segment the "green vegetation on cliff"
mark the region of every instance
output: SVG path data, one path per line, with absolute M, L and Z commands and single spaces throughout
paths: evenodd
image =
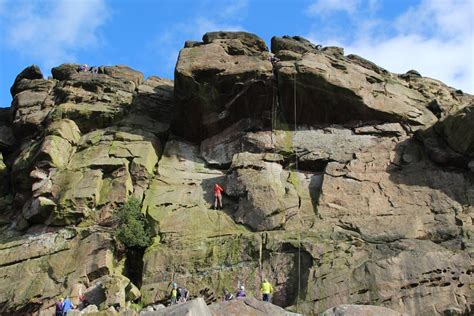
M 145 248 L 151 244 L 151 238 L 146 226 L 146 220 L 140 209 L 140 202 L 136 197 L 131 197 L 119 210 L 116 215 L 119 223 L 116 233 L 117 239 L 128 247 Z

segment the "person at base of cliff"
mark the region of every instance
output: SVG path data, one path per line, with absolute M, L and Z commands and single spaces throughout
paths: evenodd
M 267 279 L 264 279 L 261 285 L 261 290 L 263 301 L 268 302 L 270 301 L 270 296 L 272 292 L 273 294 L 273 288 L 271 284 L 269 283 Z
M 245 298 L 246 296 L 245 287 L 242 285 L 241 285 L 237 293 L 236 294 L 236 298 Z
M 223 301 L 229 301 L 233 299 L 234 297 L 228 290 L 227 288 L 224 288 L 223 293 L 224 291 Z
M 214 186 L 214 194 L 215 198 L 214 205 L 214 209 L 218 209 L 218 207 L 219 205 L 222 210 L 222 192 L 224 192 L 224 190 L 220 185 L 216 183 Z
M 187 289 L 183 287 L 178 287 L 177 294 L 177 299 L 179 303 L 185 303 L 189 298 L 189 293 Z
M 63 305 L 63 314 L 61 315 L 67 315 L 68 311 L 74 309 L 75 307 L 74 305 L 69 298 L 70 297 L 66 297 L 64 300 Z
M 177 304 L 178 300 L 177 301 L 178 292 L 176 283 L 173 283 L 172 285 L 172 289 L 170 295 L 170 304 L 173 305 Z
M 55 309 L 55 316 L 62 316 L 63 314 L 64 298 L 61 297 L 57 303 L 56 302 Z
M 78 306 L 78 307 L 80 310 L 83 309 L 89 305 L 87 298 L 84 294 L 82 294 L 79 296 L 79 300 L 80 302 Z

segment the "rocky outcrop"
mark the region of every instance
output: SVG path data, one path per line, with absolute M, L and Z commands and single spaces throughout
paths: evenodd
M 177 62 L 175 82 L 157 77 L 143 78 L 143 74 L 124 66 L 98 67 L 98 73 L 78 72 L 79 65 L 65 64 L 53 69 L 53 78 L 46 80 L 36 66 L 27 67 L 14 81 L 12 107 L 0 115 L 0 185 L 0 279 L 0 313 L 28 313 L 53 309 L 55 297 L 70 294 L 75 301 L 81 293 L 102 312 L 138 302 L 148 308 L 142 313 L 156 313 L 156 304 L 167 304 L 172 281 L 188 289 L 192 298 L 202 297 L 214 314 L 281 314 L 295 312 L 309 315 L 350 312 L 378 313 L 376 306 L 338 306 L 342 304 L 377 305 L 403 314 L 432 315 L 472 313 L 474 185 L 472 97 L 412 70 L 398 76 L 356 55 L 345 56 L 341 48 L 317 46 L 300 37 L 273 37 L 271 50 L 281 61 L 272 63 L 265 43 L 255 35 L 242 32 L 215 32 L 205 34 L 202 42 L 186 42 Z M 125 249 L 114 239 L 115 211 L 132 196 L 137 197 L 153 239 L 148 249 Z M 224 287 L 232 291 L 245 284 L 249 299 L 219 304 Z M 258 301 L 261 278 L 267 278 L 275 287 L 271 302 L 289 311 Z M 213 210 L 215 183 L 224 186 L 222 210 Z M 183 304 L 171 309 L 187 309 Z
M 241 32 L 236 33 L 222 32 L 204 34 L 202 43 L 197 43 L 190 47 L 183 48 L 180 52 L 175 71 L 175 87 L 174 94 L 178 112 L 173 132 L 178 135 L 183 136 L 194 141 L 199 141 L 220 132 L 231 124 L 243 118 L 260 118 L 265 111 L 269 112 L 272 108 L 273 90 L 271 82 L 272 72 L 272 66 L 268 60 L 269 52 L 263 40 L 252 34 Z
M 399 77 L 384 70 L 358 56 L 351 55 L 346 57 L 342 49 L 333 47 L 317 48 L 300 38 L 277 38 L 272 38 L 272 51 L 282 60 L 276 68 L 280 101 L 284 116 L 288 121 L 300 124 L 316 124 L 320 123 L 341 124 L 360 121 L 367 122 L 402 122 L 414 128 L 427 127 L 436 122 L 435 114 L 439 114 L 448 107 L 464 103 L 471 98 L 464 98 L 457 92 L 436 81 L 423 79 L 407 75 Z M 439 103 L 450 105 L 440 107 Z M 293 100 L 296 94 L 296 104 Z M 296 109 L 296 119 L 294 113 Z

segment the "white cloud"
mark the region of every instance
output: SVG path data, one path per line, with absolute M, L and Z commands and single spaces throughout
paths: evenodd
M 236 20 L 241 18 L 242 16 L 241 15 L 242 11 L 245 11 L 248 5 L 248 0 L 232 0 L 225 4 L 225 2 L 223 6 L 221 1 L 222 9 L 219 13 L 219 16 L 224 19 L 232 19 Z
M 62 62 L 75 60 L 74 54 L 81 49 L 92 49 L 99 46 L 98 28 L 107 20 L 107 9 L 104 0 L 61 1 L 55 0 L 44 2 L 35 2 L 31 1 L 21 2 L 9 2 L 9 11 L 4 13 L 7 24 L 4 41 L 7 47 L 16 51 L 20 54 L 37 60 L 43 67 L 48 68 Z
M 440 80 L 449 85 L 470 93 L 474 93 L 474 44 L 473 25 L 474 17 L 473 4 L 471 0 L 423 0 L 416 6 L 411 7 L 397 17 L 390 21 L 384 20 L 379 17 L 364 20 L 357 24 L 352 25 L 352 37 L 342 36 L 319 38 L 326 45 L 335 45 L 344 47 L 346 53 L 352 53 L 357 54 L 374 62 L 392 72 L 403 73 L 411 69 L 415 69 L 425 76 Z M 314 34 L 310 34 L 309 38 L 315 40 Z M 353 12 L 356 16 L 359 12 Z
M 325 15 L 332 12 L 336 11 L 340 11 L 345 12 L 349 14 L 353 14 L 357 9 L 360 3 L 360 0 L 343 0 L 345 1 L 337 0 L 318 0 L 312 4 L 308 8 L 308 13 L 311 15 Z

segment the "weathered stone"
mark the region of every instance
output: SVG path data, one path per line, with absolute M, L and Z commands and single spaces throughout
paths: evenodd
M 138 300 L 141 296 L 141 292 L 140 291 L 131 281 L 126 289 L 126 300 L 129 301 L 134 301 Z
M 28 203 L 23 206 L 23 211 L 22 213 L 25 219 L 32 223 L 40 223 L 47 219 L 54 210 L 57 205 L 53 201 L 47 198 L 40 196 L 40 197 L 33 199 L 30 204 Z
M 425 107 L 429 101 L 417 91 L 407 87 L 402 83 L 395 80 L 388 74 L 379 74 L 370 67 L 370 69 L 354 64 L 350 59 L 346 58 L 340 50 L 325 48 L 321 52 L 308 52 L 295 62 L 289 61 L 281 61 L 276 68 L 280 98 L 280 105 L 287 121 L 295 122 L 294 109 L 296 105 L 296 121 L 300 124 L 335 123 L 347 123 L 353 121 L 405 122 L 417 126 L 421 125 L 428 126 L 436 122 L 436 117 Z M 294 101 L 295 92 L 297 96 L 295 106 Z M 297 40 L 294 47 L 299 47 Z M 293 90 L 296 83 L 296 92 Z
M 140 315 L 149 316 L 160 316 L 171 315 L 176 316 L 180 315 L 187 316 L 197 315 L 202 316 L 211 316 L 213 315 L 203 299 L 198 297 L 197 299 L 189 301 L 185 303 L 171 306 L 166 308 L 151 312 L 146 312 L 140 313 Z
M 0 313 L 31 313 L 41 308 L 52 306 L 55 298 L 68 294 L 68 284 L 73 284 L 82 279 L 92 280 L 98 276 L 109 273 L 113 268 L 112 264 L 111 239 L 108 234 L 98 232 L 82 237 L 76 234 L 75 230 L 61 230 L 54 233 L 45 233 L 37 235 L 26 235 L 16 240 L 1 244 L 0 251 L 0 275 L 4 281 L 0 285 Z
M 180 53 L 175 72 L 175 100 L 178 112 L 173 128 L 174 133 L 192 140 L 201 140 L 218 133 L 226 127 L 243 118 L 251 117 L 256 118 L 261 117 L 262 113 L 270 110 L 273 98 L 271 82 L 272 68 L 271 64 L 267 59 L 269 55 L 262 40 L 254 35 L 246 33 L 218 32 L 205 35 L 205 44 L 195 47 L 183 48 Z
M 75 122 L 81 131 L 86 132 L 97 128 L 110 126 L 121 119 L 123 116 L 123 112 L 120 105 L 105 103 L 97 103 L 93 105 L 86 103 L 80 103 L 76 104 L 70 103 L 61 103 L 55 110 L 55 115 L 57 119 L 69 119 L 75 121 Z
M 10 92 L 13 98 L 19 91 L 18 90 L 18 86 L 21 81 L 25 79 L 27 80 L 42 79 L 43 79 L 43 75 L 40 69 L 37 65 L 32 65 L 30 66 L 25 68 L 15 79 L 14 83 L 11 88 Z
M 299 36 L 292 36 L 294 37 L 286 36 L 281 37 L 272 37 L 271 42 L 271 51 L 280 57 L 281 51 L 289 51 L 297 53 L 300 56 L 305 53 L 309 52 L 313 52 L 317 51 L 316 45 L 304 38 Z
M 39 149 L 37 160 L 46 162 L 51 164 L 51 167 L 64 168 L 68 165 L 71 154 L 73 149 L 70 143 L 65 139 L 58 136 L 50 135 L 45 137 Z
M 403 314 L 390 309 L 378 306 L 362 305 L 340 305 L 327 310 L 320 315 L 325 316 L 376 316 L 380 315 L 395 316 L 402 316 L 408 314 Z
M 100 198 L 98 205 L 103 205 L 109 203 L 124 203 L 127 201 L 130 194 L 133 193 L 133 185 L 131 177 L 128 169 L 128 165 L 123 165 L 123 166 L 113 171 L 110 175 L 103 178 L 101 187 Z
M 299 212 L 306 219 L 307 223 L 297 223 L 299 227 L 310 225 L 314 220 L 314 212 L 312 202 L 302 204 L 302 198 L 299 193 L 306 194 L 304 200 L 311 201 L 311 193 L 307 191 L 309 183 L 316 180 L 310 180 L 312 176 L 284 170 L 278 162 L 283 160 L 281 156 L 269 154 L 255 154 L 241 153 L 234 156 L 231 168 L 232 172 L 226 179 L 227 194 L 239 198 L 239 205 L 234 217 L 237 222 L 247 225 L 256 230 L 264 230 L 283 229 Z
M 41 91 L 25 90 L 15 95 L 14 99 L 12 103 L 13 120 L 12 124 L 15 136 L 19 138 L 29 135 L 37 131 L 50 112 L 53 103 L 52 98 L 48 93 L 50 91 Z
M 248 131 L 259 129 L 262 123 L 260 120 L 244 119 L 234 124 L 218 134 L 201 142 L 200 151 L 202 156 L 210 165 L 226 166 L 231 164 L 233 155 L 243 151 L 261 151 L 261 149 L 256 146 L 250 146 L 247 141 L 246 143 L 244 137 Z
M 153 221 L 156 230 L 162 234 L 185 238 L 194 234 L 199 234 L 203 236 L 210 236 L 231 233 L 246 231 L 235 224 L 230 216 L 221 212 L 211 210 L 211 206 L 214 202 L 213 189 L 214 184 L 218 182 L 223 183 L 224 175 L 221 171 L 207 168 L 204 161 L 199 156 L 198 146 L 170 139 L 167 143 L 158 168 L 158 177 L 152 181 L 146 194 L 143 206 L 149 216 Z M 225 199 L 224 204 L 228 203 Z
M 6 149 L 12 146 L 15 142 L 15 138 L 14 138 L 12 129 L 10 123 L 10 114 L 9 109 L 0 109 L 0 149 Z
M 73 145 L 77 144 L 79 141 L 81 136 L 80 131 L 75 122 L 71 120 L 66 119 L 64 120 L 56 121 L 50 124 L 47 129 L 47 134 L 58 136 L 66 140 Z
M 292 311 L 314 316 L 341 304 L 377 305 L 412 315 L 469 314 L 472 309 L 472 258 L 474 254 L 474 193 L 471 136 L 472 96 L 412 71 L 402 75 L 393 74 L 357 55 L 344 56 L 343 48 L 317 46 L 300 37 L 273 38 L 272 45 L 279 62 L 270 63 L 270 55 L 262 39 L 245 32 L 217 32 L 204 35 L 203 42 L 186 44 L 177 63 L 176 82 L 151 76 L 144 82 L 142 74 L 125 67 L 100 67 L 98 73 L 78 72 L 78 65 L 63 65 L 52 71 L 56 79 L 44 80 L 34 68 L 15 82 L 13 108 L 0 112 L 0 165 L 0 173 L 4 180 L 0 200 L 0 314 L 53 313 L 56 297 L 70 294 L 75 303 L 80 292 L 105 315 L 116 313 L 114 306 L 121 305 L 121 314 L 131 313 L 125 306 L 140 296 L 141 304 L 167 304 L 171 281 L 187 287 L 192 297 L 203 297 L 206 303 L 220 302 L 222 290 L 245 285 L 249 297 L 260 297 L 260 280 L 267 277 L 274 287 L 272 303 Z M 114 213 L 132 194 L 138 198 L 154 241 L 141 258 L 141 251 L 126 251 L 114 243 L 108 227 L 115 225 Z M 235 314 L 246 314 L 272 306 L 265 302 L 222 302 L 222 308 L 235 308 Z M 224 186 L 222 210 L 212 210 L 215 182 Z M 179 135 L 201 143 L 190 143 L 170 135 L 170 124 Z M 142 291 L 122 276 L 128 274 Z M 296 127 L 293 114 L 296 96 Z M 67 230 L 56 227 L 71 224 Z
M 0 180 L 0 196 L 7 192 L 8 188 L 8 184 L 6 181 L 8 174 L 7 166 L 5 165 L 2 153 L 0 153 L 0 178 L 3 180 Z
M 86 169 L 82 171 L 72 171 L 66 170 L 58 172 L 53 176 L 51 194 L 59 207 L 55 211 L 48 220 L 49 224 L 58 225 L 65 225 L 77 223 L 83 218 L 88 216 L 100 202 L 100 197 L 103 181 L 102 176 L 103 174 L 101 170 L 90 170 Z
M 51 71 L 52 74 L 54 79 L 60 80 L 64 80 L 71 79 L 74 74 L 77 74 L 80 66 L 79 64 L 63 64 L 59 66 L 52 68 Z
M 469 105 L 456 112 L 449 115 L 440 123 L 440 127 L 434 127 L 437 129 L 441 130 L 446 139 L 447 142 L 451 148 L 458 152 L 474 158 L 474 102 Z
M 126 81 L 130 81 L 134 83 L 137 88 L 143 80 L 143 75 L 141 72 L 134 70 L 127 66 L 122 65 L 118 65 L 116 66 L 108 66 L 104 67 L 104 73 L 109 76 L 115 79 L 125 80 Z
M 289 312 L 278 306 L 274 305 L 270 303 L 261 301 L 254 298 L 244 298 L 242 299 L 235 299 L 228 302 L 218 303 L 213 304 L 209 306 L 213 316 L 224 315 L 243 315 L 262 316 L 266 315 L 285 316 L 302 316 L 301 314 L 293 313 Z
M 108 307 L 112 306 L 116 306 L 125 307 L 126 297 L 126 292 L 125 290 L 131 281 L 127 277 L 116 275 L 112 276 L 108 276 L 103 279 L 102 283 L 105 290 L 105 294 L 106 298 L 105 305 Z

